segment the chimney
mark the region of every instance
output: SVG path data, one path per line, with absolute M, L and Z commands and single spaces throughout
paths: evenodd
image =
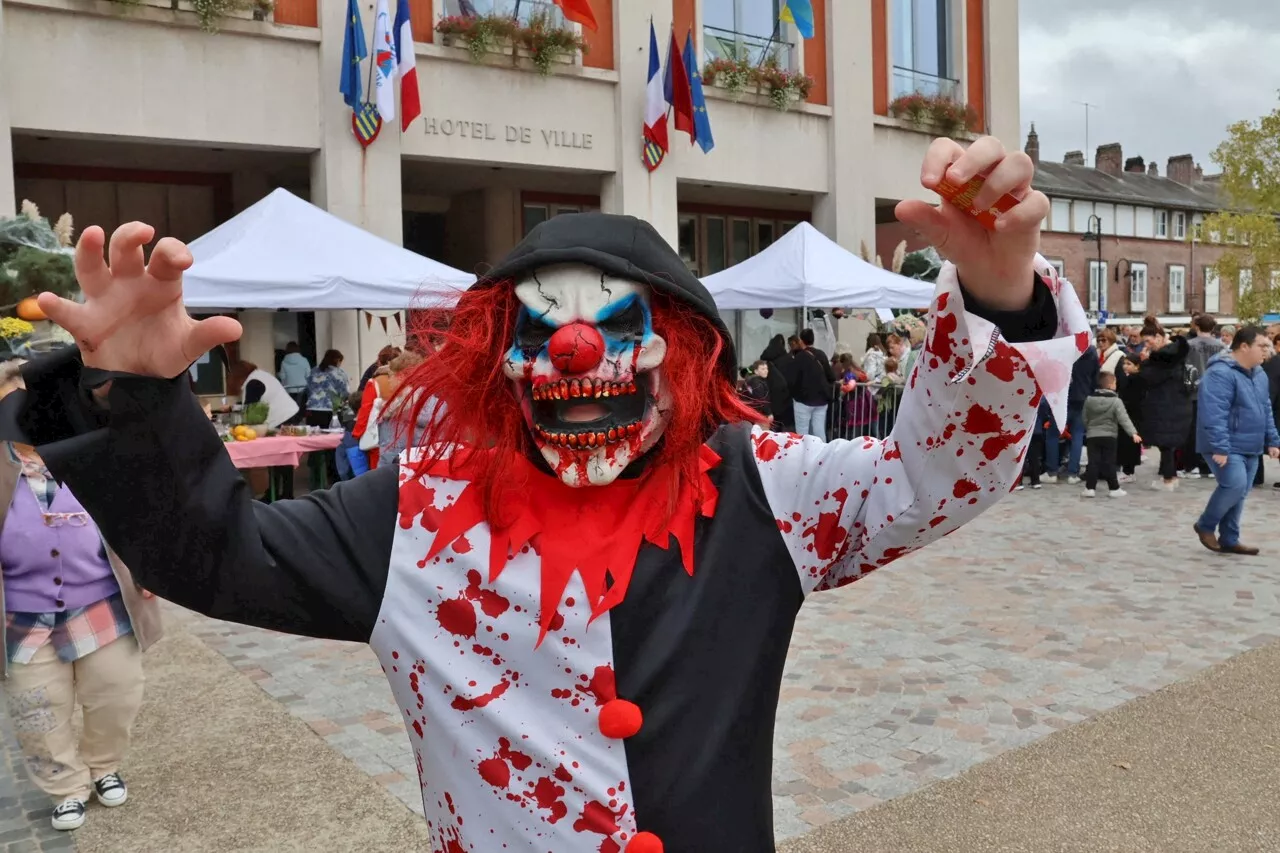
M 1195 182 L 1201 182 L 1203 179 L 1203 170 L 1200 164 L 1196 164 L 1194 171 Z
M 1085 166 L 1084 152 L 1076 150 L 1077 151 L 1070 151 L 1065 154 L 1063 162 L 1065 165 L 1080 166 Z
M 1158 165 L 1155 161 L 1151 161 L 1147 167 L 1147 175 L 1154 177 L 1158 177 L 1159 175 Z
M 1144 158 L 1137 156 L 1125 159 L 1124 171 L 1141 174 L 1146 172 L 1146 166 Z
M 1034 123 L 1032 123 L 1029 132 L 1024 149 L 1024 151 L 1030 158 L 1034 164 L 1038 165 L 1040 161 L 1040 146 Z
M 1099 171 L 1111 175 L 1119 175 L 1122 170 L 1123 157 L 1121 145 L 1117 142 L 1098 146 L 1096 151 L 1095 168 Z
M 1188 186 L 1192 184 L 1194 177 L 1194 161 L 1192 155 L 1185 154 L 1170 157 L 1167 162 L 1166 176 L 1176 182 Z

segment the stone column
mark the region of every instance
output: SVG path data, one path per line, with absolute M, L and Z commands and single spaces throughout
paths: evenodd
M 335 70 L 341 67 L 346 9 L 346 3 L 326 2 L 319 3 L 321 38 L 316 82 L 321 88 L 321 147 L 311 160 L 311 202 L 395 244 L 402 245 L 401 157 L 399 119 L 384 124 L 377 139 L 364 150 L 351 132 L 351 112 L 337 88 Z M 317 344 L 320 351 L 332 347 L 345 353 L 344 367 L 354 380 L 376 356 L 378 350 L 390 340 L 376 321 L 366 329 L 361 311 L 316 312 Z M 371 38 L 374 26 L 372 4 L 361 4 L 366 38 Z M 367 81 L 367 60 L 361 77 Z
M 1019 12 L 1017 0 L 988 0 L 983 6 L 985 18 L 984 25 L 986 71 L 985 75 L 988 121 L 991 135 L 1000 139 L 1009 151 L 1021 149 L 1019 65 Z
M 666 162 L 651 174 L 642 161 L 642 138 L 649 59 L 649 24 L 651 17 L 659 39 L 659 57 L 665 62 L 673 11 L 670 0 L 628 0 L 614 3 L 615 31 L 618 35 L 617 68 L 619 78 L 614 105 L 622 127 L 618 137 L 618 172 L 603 179 L 601 203 L 604 212 L 632 215 L 650 221 L 673 247 L 678 245 L 677 182 L 673 163 Z
M 830 100 L 834 112 L 829 125 L 830 142 L 829 191 L 815 200 L 812 224 L 843 247 L 856 254 L 863 240 L 870 246 L 875 246 L 875 202 L 872 178 L 875 172 L 874 145 L 871 16 L 869 3 L 827 3 L 827 50 Z M 837 338 L 852 345 L 862 344 L 869 324 L 847 319 L 836 322 Z
M 11 135 L 8 110 L 8 97 L 4 89 L 4 81 L 0 81 L 0 219 L 16 214 L 17 204 L 15 193 L 14 170 Z M 3 2 L 0 2 L 0 67 L 4 67 L 3 51 L 6 38 L 5 31 Z
M 856 253 L 863 239 L 872 247 L 875 243 L 875 204 L 871 178 L 875 171 L 873 127 L 871 17 L 869 3 L 827 3 L 827 16 L 829 91 L 834 116 L 828 124 L 830 136 L 829 192 L 816 200 L 813 211 L 815 227 L 847 249 Z

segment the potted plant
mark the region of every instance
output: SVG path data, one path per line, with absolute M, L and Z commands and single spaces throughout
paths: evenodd
M 726 58 L 720 58 L 710 61 L 703 69 L 703 84 L 725 89 L 737 101 L 745 92 L 752 79 L 752 66 L 743 60 Z
M 703 85 L 711 85 L 727 90 L 734 100 L 739 100 L 750 86 L 754 86 L 757 94 L 768 98 L 773 107 L 780 111 L 787 111 L 794 104 L 807 98 L 815 83 L 812 77 L 801 72 L 787 71 L 781 67 L 776 57 L 770 57 L 758 66 L 754 66 L 744 60 L 731 58 L 714 59 L 703 68 Z
M 435 31 L 443 36 L 442 43 L 447 46 L 458 44 L 466 48 L 472 61 L 478 63 L 482 62 L 487 54 L 502 52 L 503 48 L 511 44 L 518 28 L 518 23 L 508 16 L 490 14 L 481 16 L 456 15 L 443 17 L 435 26 Z
M 899 96 L 889 104 L 889 115 L 902 119 L 919 128 L 934 131 L 946 136 L 965 136 L 976 120 L 976 113 L 971 106 L 940 94 L 932 95 L 916 92 Z
M 554 25 L 549 14 L 543 11 L 531 16 L 526 26 L 518 28 L 517 37 L 520 43 L 528 52 L 539 74 L 546 76 L 551 73 L 553 65 L 566 59 L 571 59 L 580 52 L 586 54 L 588 45 L 579 33 L 569 28 Z

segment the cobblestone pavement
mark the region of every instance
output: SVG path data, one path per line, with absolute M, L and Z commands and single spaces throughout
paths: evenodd
M 775 741 L 775 808 L 780 840 L 908 792 L 1175 681 L 1237 653 L 1280 639 L 1280 562 L 1274 553 L 1256 558 L 1221 557 L 1202 550 L 1189 530 L 1213 483 L 1188 481 L 1173 495 L 1134 488 L 1128 498 L 1082 500 L 1079 488 L 1064 485 L 1017 493 L 957 534 L 847 589 L 815 595 L 800 616 L 786 672 Z M 374 655 L 363 646 L 301 639 L 185 615 L 192 631 L 412 809 L 421 812 L 414 771 L 399 718 Z M 1245 517 L 1246 540 L 1279 549 L 1280 497 L 1270 487 L 1254 491 Z
M 36 853 L 42 851 L 75 851 L 74 836 L 53 829 L 50 825 L 51 802 L 48 796 L 34 786 L 27 774 L 0 695 L 0 853 Z

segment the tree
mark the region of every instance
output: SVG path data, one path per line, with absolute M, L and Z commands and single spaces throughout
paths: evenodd
M 1228 127 L 1228 137 L 1210 157 L 1223 170 L 1219 181 L 1225 205 L 1224 210 L 1206 217 L 1203 227 L 1203 239 L 1226 246 L 1227 251 L 1213 267 L 1224 287 L 1229 282 L 1242 288 L 1236 314 L 1243 320 L 1255 322 L 1264 314 L 1280 310 L 1280 197 L 1280 110 L 1280 106 L 1269 114 L 1253 121 L 1240 121 Z

